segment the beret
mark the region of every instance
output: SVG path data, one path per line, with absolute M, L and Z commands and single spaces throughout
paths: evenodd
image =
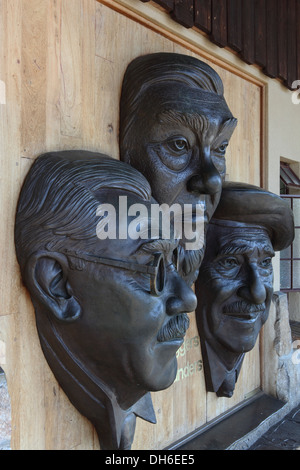
M 262 188 L 245 183 L 233 182 L 224 182 L 220 202 L 213 216 L 213 220 L 218 220 L 231 221 L 250 224 L 254 226 L 262 226 L 268 230 L 273 247 L 275 251 L 280 251 L 288 247 L 292 242 L 294 238 L 294 220 L 293 213 L 286 201 L 279 196 Z

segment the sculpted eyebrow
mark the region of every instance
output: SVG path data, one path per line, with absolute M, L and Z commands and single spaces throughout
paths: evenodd
M 261 252 L 262 251 L 267 255 L 271 257 L 274 257 L 275 256 L 275 252 L 274 251 L 270 246 L 266 245 L 265 245 L 260 248 Z
M 235 118 L 230 118 L 221 124 L 216 138 L 214 142 L 214 146 L 220 145 L 223 143 L 224 139 L 230 139 L 231 136 L 237 124 L 237 119 Z
M 197 133 L 201 133 L 205 132 L 208 128 L 209 122 L 206 116 L 195 114 L 188 114 L 180 113 L 174 110 L 163 111 L 159 116 L 159 122 L 162 124 L 179 124 L 192 129 Z
M 159 120 L 161 124 L 179 124 L 190 128 L 199 134 L 204 134 L 208 129 L 211 123 L 210 122 L 205 115 L 196 114 L 180 113 L 175 110 L 168 110 L 163 112 L 159 116 Z M 216 145 L 221 144 L 224 140 L 230 138 L 237 124 L 237 118 L 229 118 L 221 124 L 218 133 L 216 140 L 214 143 Z
M 251 252 L 256 246 L 257 248 L 257 242 L 253 242 L 253 243 L 245 245 L 228 244 L 224 246 L 219 250 L 218 255 L 230 255 L 245 254 Z M 267 256 L 271 256 L 272 258 L 275 254 L 273 249 L 268 245 L 263 245 L 259 246 L 260 253 L 261 252 L 262 252 Z
M 218 255 L 229 255 L 244 254 L 250 251 L 255 248 L 254 243 L 250 248 L 249 244 L 247 245 L 242 245 L 228 244 L 224 246 L 218 251 Z

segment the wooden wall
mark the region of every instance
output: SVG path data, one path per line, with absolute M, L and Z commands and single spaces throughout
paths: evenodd
M 98 449 L 97 437 L 91 424 L 75 410 L 59 387 L 44 359 L 37 337 L 34 313 L 29 296 L 22 285 L 15 256 L 13 231 L 16 203 L 23 179 L 34 159 L 44 151 L 79 148 L 104 152 L 118 159 L 118 119 L 121 82 L 127 64 L 136 56 L 155 51 L 171 51 L 191 54 L 195 53 L 150 29 L 104 4 L 113 2 L 85 0 L 0 0 L 0 144 L 1 178 L 0 194 L 2 213 L 0 243 L 2 266 L 0 273 L 0 340 L 6 352 L 0 357 L 8 382 L 12 410 L 12 449 Z M 133 449 L 160 449 L 236 405 L 260 386 L 260 368 L 259 345 L 247 355 L 235 394 L 232 399 L 216 398 L 214 394 L 206 394 L 205 389 L 198 335 L 193 314 L 185 346 L 178 352 L 179 378 L 167 391 L 152 394 L 158 425 L 152 425 L 139 419 Z M 212 65 L 219 72 L 224 82 L 228 104 L 239 122 L 228 151 L 228 175 L 230 179 L 260 184 L 261 166 L 261 106 L 262 88 L 256 83 L 241 77 L 227 66 L 216 66 Z

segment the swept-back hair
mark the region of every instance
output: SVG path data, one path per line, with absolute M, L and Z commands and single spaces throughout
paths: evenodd
M 130 192 L 146 201 L 151 200 L 151 189 L 147 181 L 137 170 L 127 164 L 104 155 L 85 151 L 63 151 L 44 154 L 37 158 L 28 173 L 20 193 L 17 209 L 15 225 L 15 242 L 17 258 L 22 272 L 29 257 L 36 251 L 45 249 L 58 251 L 65 247 L 67 238 L 68 248 L 81 248 L 84 241 L 85 249 L 94 245 L 96 237 L 96 227 L 97 223 L 96 212 L 101 196 L 101 191 L 114 188 Z
M 175 53 L 155 53 L 138 57 L 131 62 L 128 66 L 124 76 L 121 95 L 120 108 L 120 147 L 121 159 L 126 161 L 127 136 L 134 123 L 135 115 L 141 99 L 146 91 L 151 87 L 157 84 L 167 83 L 171 85 L 173 83 L 180 83 L 195 89 L 199 89 L 222 96 L 224 92 L 222 80 L 216 72 L 207 64 L 194 57 Z

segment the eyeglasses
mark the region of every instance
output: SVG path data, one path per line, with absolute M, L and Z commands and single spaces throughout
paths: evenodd
M 68 256 L 69 255 L 75 258 L 86 261 L 118 268 L 150 275 L 150 294 L 157 296 L 161 295 L 164 289 L 166 280 L 166 267 L 164 255 L 161 253 L 154 253 L 151 264 L 140 264 L 133 262 L 97 256 L 77 251 L 75 252 L 67 250 L 63 253 Z M 178 261 L 179 263 L 178 249 L 176 248 L 173 252 L 172 263 L 178 271 Z

